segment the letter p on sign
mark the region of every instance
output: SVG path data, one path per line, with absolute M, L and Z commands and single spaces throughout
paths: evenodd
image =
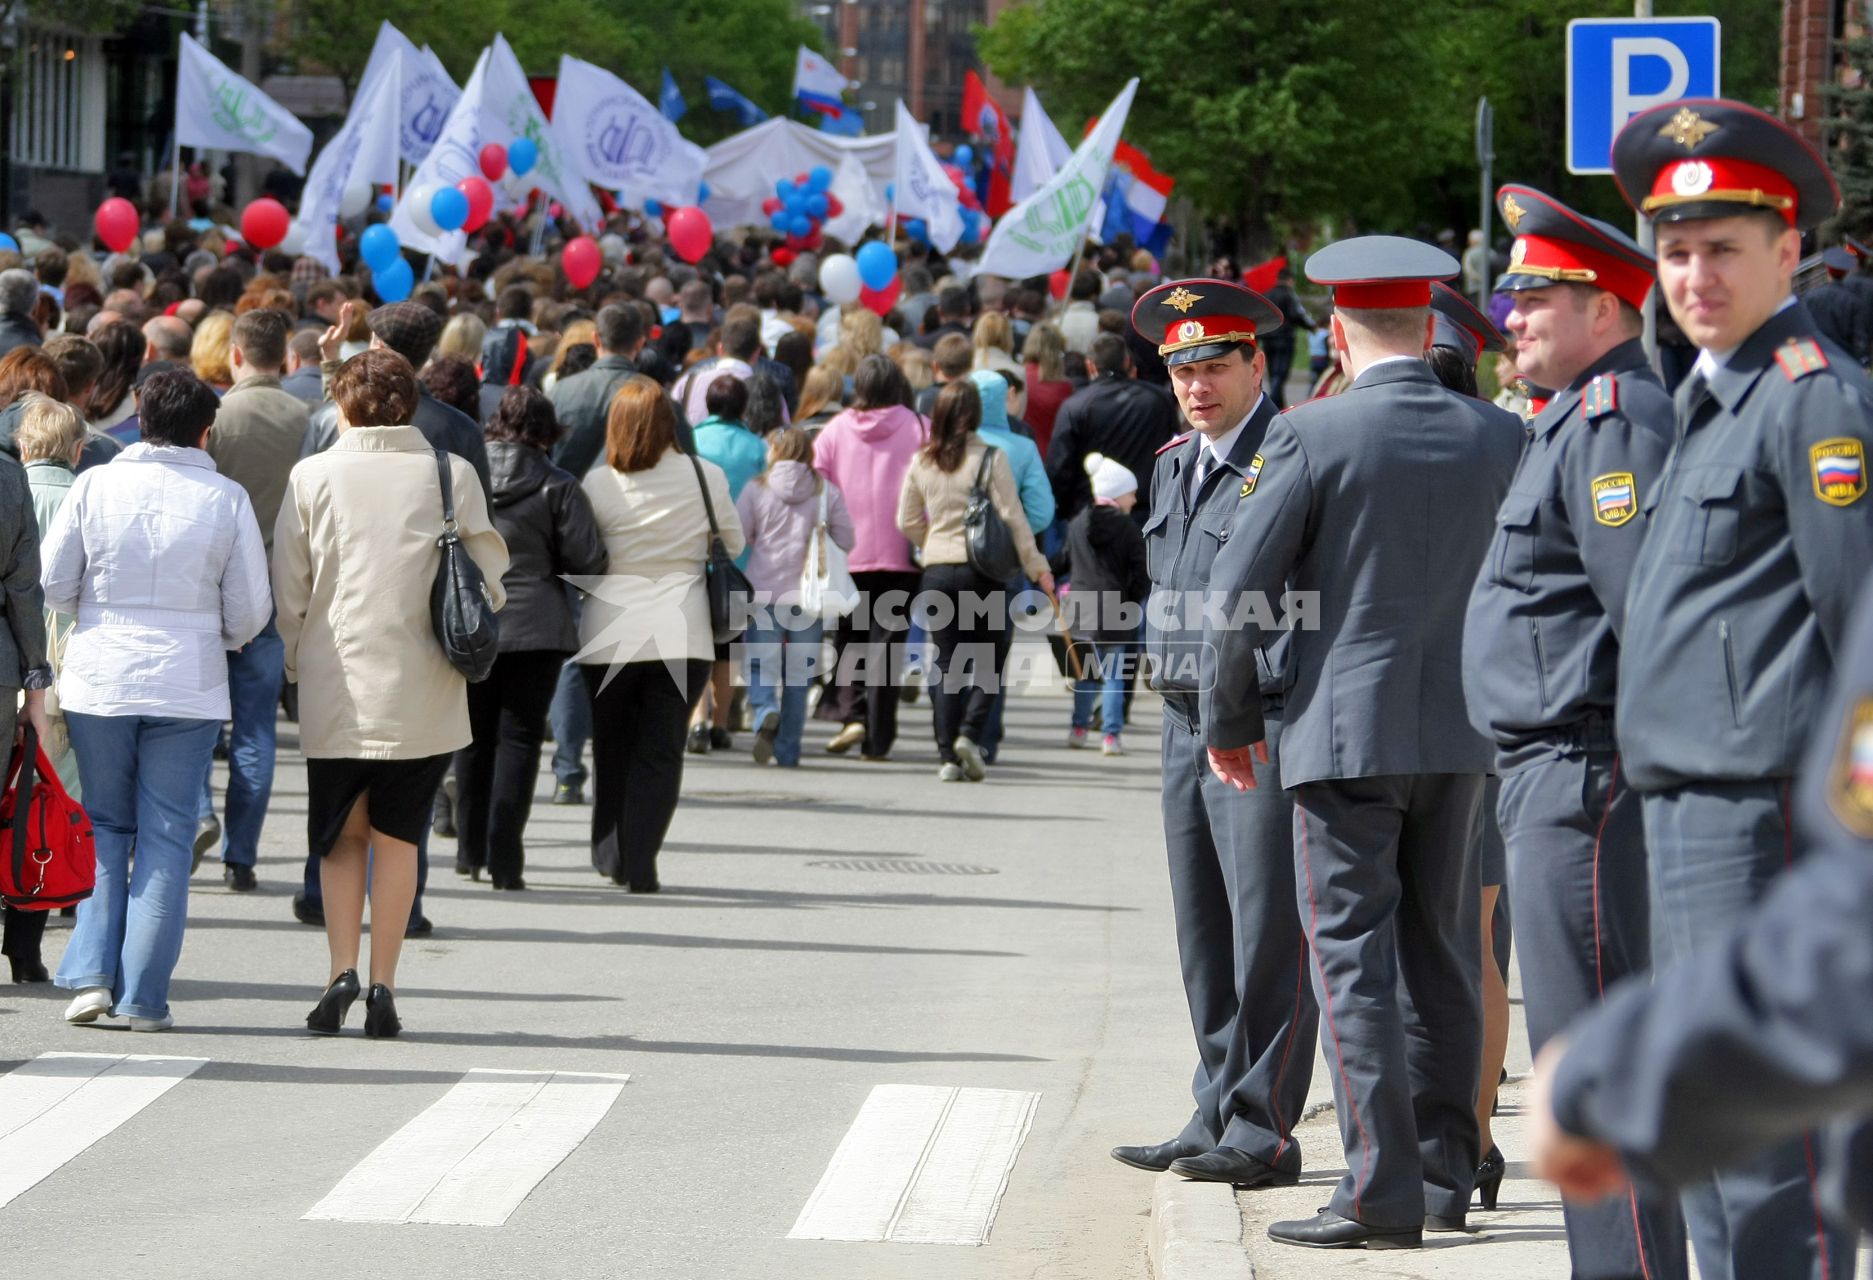
M 1720 95 L 1720 27 L 1715 17 L 1669 19 L 1578 19 L 1569 23 L 1567 42 L 1567 160 L 1570 173 L 1610 173 L 1610 150 L 1615 133 L 1636 113 L 1679 98 L 1715 97 Z

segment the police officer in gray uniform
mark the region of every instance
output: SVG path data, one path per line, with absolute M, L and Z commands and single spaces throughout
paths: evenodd
M 1473 724 L 1495 743 L 1502 788 L 1497 810 L 1509 857 L 1509 890 L 1520 937 L 1523 996 L 1531 1051 L 1537 1053 L 1576 1016 L 1599 1003 L 1610 983 L 1648 969 L 1649 895 L 1639 799 L 1621 775 L 1614 732 L 1616 674 L 1628 581 L 1644 535 L 1638 500 L 1657 480 L 1674 435 L 1672 402 L 1645 360 L 1641 310 L 1655 280 L 1650 256 L 1624 234 L 1529 187 L 1508 185 L 1496 197 L 1506 224 L 1516 234 L 1509 271 L 1496 285 L 1516 299 L 1506 324 L 1517 345 L 1517 373 L 1533 382 L 1560 388 L 1531 423 L 1532 439 L 1498 515 L 1496 535 L 1470 598 L 1463 643 L 1465 691 Z M 1616 1203 L 1563 1206 L 1575 1280 L 1670 1279 L 1688 1274 L 1683 1224 L 1674 1196 L 1630 1191 Z
M 1152 513 L 1143 529 L 1154 592 L 1147 608 L 1147 654 L 1152 686 L 1164 694 L 1162 802 L 1181 967 L 1200 1059 L 1192 1085 L 1196 1109 L 1180 1134 L 1167 1143 L 1115 1148 L 1113 1157 L 1136 1167 L 1250 1187 L 1294 1182 L 1301 1168 L 1300 1150 L 1290 1133 L 1306 1105 L 1318 1016 L 1304 977 L 1304 945 L 1295 908 L 1291 806 L 1278 788 L 1242 793 L 1212 775 L 1205 760 L 1198 703 L 1201 674 L 1201 606 L 1213 559 L 1229 537 L 1237 506 L 1252 487 L 1251 465 L 1276 414 L 1264 387 L 1265 363 L 1256 338 L 1282 323 L 1281 311 L 1253 291 L 1219 280 L 1189 279 L 1160 286 L 1137 301 L 1131 322 L 1164 355 L 1180 406 L 1194 428 L 1158 451 Z M 1270 752 L 1278 751 L 1283 645 L 1272 643 L 1249 658 L 1268 720 Z
M 1873 502 L 1867 501 L 1867 454 L 1873 431 L 1865 374 L 1825 352 L 1810 315 L 1790 293 L 1801 234 L 1833 213 L 1840 196 L 1825 162 L 1799 135 L 1752 107 L 1721 100 L 1680 100 L 1637 114 L 1616 137 L 1611 160 L 1623 194 L 1656 224 L 1660 287 L 1680 328 L 1701 351 L 1676 400 L 1676 441 L 1661 478 L 1641 499 L 1649 524 L 1632 574 L 1620 640 L 1616 719 L 1623 768 L 1642 798 L 1644 836 L 1651 870 L 1653 955 L 1660 968 L 1719 944 L 1795 854 L 1789 813 L 1791 782 L 1807 732 L 1822 714 L 1855 593 L 1873 559 Z M 1813 1143 L 1799 1138 L 1686 1193 L 1683 1203 L 1700 1271 L 1708 1280 L 1768 1280 L 1848 1274 L 1852 1268 L 1852 1235 L 1824 1229 L 1816 1210 Z
M 1271 624 L 1249 605 L 1290 588 L 1312 603 L 1314 617 L 1292 633 L 1278 783 L 1293 795 L 1297 899 L 1307 939 L 1348 1171 L 1317 1218 L 1272 1224 L 1271 1239 L 1310 1247 L 1417 1247 L 1422 1229 L 1463 1230 L 1479 1152 L 1475 1104 L 1481 1048 L 1479 882 L 1471 836 L 1492 751 L 1466 721 L 1459 655 L 1464 606 L 1522 445 L 1516 416 L 1442 387 L 1422 358 L 1432 332 L 1429 280 L 1456 275 L 1459 263 L 1431 245 L 1379 235 L 1323 248 L 1305 264 L 1309 279 L 1336 287 L 1331 337 L 1354 381 L 1342 395 L 1298 405 L 1277 418 L 1247 473 L 1236 522 L 1211 571 L 1225 621 L 1207 620 L 1204 638 L 1216 671 L 1201 699 L 1202 731 L 1213 771 L 1238 786 L 1254 786 L 1265 727 L 1253 653 L 1269 640 Z

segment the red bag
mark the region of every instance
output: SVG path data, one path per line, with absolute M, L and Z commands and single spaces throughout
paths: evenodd
M 96 863 L 93 828 L 82 806 L 68 795 L 40 746 L 34 729 L 28 724 L 9 768 L 4 796 L 0 798 L 0 858 L 0 899 L 6 906 L 26 910 L 49 910 L 67 907 L 91 896 L 95 887 Z M 18 820 L 21 791 L 30 797 L 24 822 Z

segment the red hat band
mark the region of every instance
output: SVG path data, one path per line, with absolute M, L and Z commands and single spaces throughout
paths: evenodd
M 1254 321 L 1243 315 L 1209 315 L 1201 317 L 1193 317 L 1171 322 L 1166 328 L 1158 351 L 1161 356 L 1195 346 L 1227 342 L 1254 342 L 1256 337 Z
M 1430 281 L 1424 279 L 1342 283 L 1334 286 L 1333 297 L 1335 307 L 1342 309 L 1403 309 L 1429 306 L 1431 299 Z
M 1517 238 L 1512 249 L 1509 266 L 1509 273 L 1541 277 L 1561 283 L 1587 283 L 1609 291 L 1635 307 L 1642 307 L 1655 279 L 1650 271 L 1578 243 L 1530 235 Z
M 1675 161 L 1659 169 L 1650 194 L 1641 203 L 1641 211 L 1648 213 L 1692 203 L 1729 203 L 1776 210 L 1793 226 L 1797 211 L 1797 190 L 1793 182 L 1772 168 L 1732 157 L 1716 156 Z

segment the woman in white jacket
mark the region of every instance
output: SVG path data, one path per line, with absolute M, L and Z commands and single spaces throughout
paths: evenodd
M 218 471 L 202 447 L 220 403 L 212 390 L 189 372 L 154 374 L 138 392 L 142 442 L 76 479 L 44 545 L 42 577 L 47 608 L 77 617 L 59 678 L 59 694 L 95 834 L 98 881 L 93 896 L 82 903 L 55 981 L 78 993 L 64 1012 L 69 1023 L 92 1023 L 105 1014 L 127 1018 L 132 1031 L 162 1030 L 173 1024 L 167 993 L 183 940 L 199 795 L 219 727 L 230 715 L 226 651 L 246 645 L 267 623 L 272 608 L 263 542 L 246 491 Z

